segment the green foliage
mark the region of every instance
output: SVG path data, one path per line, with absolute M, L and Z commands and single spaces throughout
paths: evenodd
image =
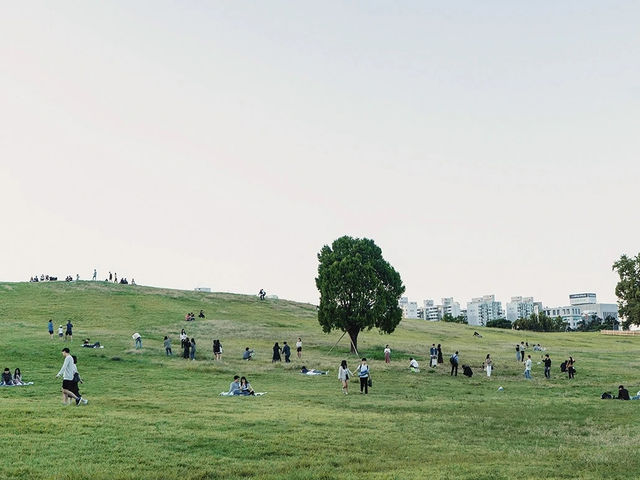
M 609 316 L 604 320 L 600 318 L 594 314 L 588 317 L 584 317 L 578 324 L 576 330 L 584 332 L 592 332 L 604 330 L 613 330 L 617 324 L 616 320 Z
M 321 295 L 318 313 L 318 320 L 324 332 L 328 333 L 336 328 L 348 333 L 356 349 L 359 332 L 377 327 L 381 332 L 392 333 L 402 318 L 402 311 L 398 304 L 398 300 L 405 290 L 398 272 L 383 258 L 381 249 L 370 239 L 360 239 L 344 236 L 333 242 L 331 247 L 325 245 L 318 255 L 319 264 L 316 285 Z
M 460 315 L 454 318 L 451 314 L 447 313 L 446 312 L 441 320 L 441 321 L 449 323 L 453 323 L 466 324 L 468 323 L 464 316 Z
M 529 317 L 516 320 L 513 324 L 513 328 L 517 330 L 528 330 L 540 332 L 560 332 L 566 330 L 566 325 L 560 316 L 552 318 L 543 313 L 538 314 L 533 314 Z
M 628 257 L 625 253 L 614 263 L 612 268 L 618 273 L 620 279 L 616 286 L 615 291 L 618 298 L 619 314 L 623 320 L 622 324 L 624 328 L 628 328 L 632 325 L 640 325 L 640 254 L 635 257 Z
M 497 319 L 495 320 L 489 320 L 486 325 L 486 327 L 490 328 L 494 328 L 511 329 L 513 325 L 512 324 L 509 320 L 503 319 Z

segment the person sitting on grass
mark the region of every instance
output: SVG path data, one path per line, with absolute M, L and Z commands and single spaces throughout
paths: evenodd
M 19 368 L 16 368 L 14 372 L 13 379 L 13 384 L 16 385 L 23 385 L 22 377 L 21 376 L 21 372 Z
M 240 377 L 236 374 L 233 378 L 233 382 L 231 382 L 229 390 L 228 395 L 239 395 L 240 393 Z
M 323 371 L 315 369 L 310 369 L 312 370 L 307 369 L 307 367 L 303 365 L 300 371 L 301 374 L 310 375 L 325 375 L 329 372 L 327 371 Z
M 410 371 L 414 373 L 418 373 L 420 371 L 418 362 L 412 357 L 410 357 L 410 364 L 409 362 Z
M 243 360 L 252 360 L 254 354 L 254 350 L 253 350 L 248 347 L 247 346 L 243 354 Z
M 203 318 L 204 320 L 205 316 L 205 315 L 202 309 L 201 309 L 198 316 L 199 318 Z
M 13 385 L 13 379 L 9 368 L 5 368 L 2 374 L 2 380 L 0 384 L 0 385 L 9 386 Z
M 247 380 L 246 377 L 242 376 L 240 380 L 240 391 L 239 395 L 254 395 L 254 392 L 255 393 L 250 384 Z
M 617 399 L 622 400 L 630 400 L 630 398 L 629 393 L 627 389 L 625 389 L 623 385 L 621 385 L 617 388 L 619 388 L 618 392 L 618 396 Z

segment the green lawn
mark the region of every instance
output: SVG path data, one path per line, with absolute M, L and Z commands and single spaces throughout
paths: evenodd
M 21 368 L 24 378 L 35 382 L 31 387 L 1 388 L 0 478 L 31 479 L 376 479 L 612 479 L 640 477 L 640 459 L 636 449 L 640 439 L 640 402 L 602 401 L 599 395 L 623 382 L 632 394 L 640 390 L 639 368 L 640 338 L 608 337 L 594 333 L 542 334 L 482 329 L 483 338 L 473 338 L 473 327 L 405 319 L 392 336 L 371 332 L 360 334 L 359 348 L 371 361 L 373 387 L 368 396 L 358 394 L 355 382 L 348 397 L 341 394 L 336 374 L 340 360 L 347 359 L 352 369 L 357 363 L 345 339 L 329 354 L 340 333 L 323 334 L 318 326 L 314 306 L 281 300 L 261 302 L 253 297 L 221 293 L 211 294 L 85 282 L 57 284 L 0 283 L 0 367 Z M 62 363 L 62 341 L 49 339 L 46 323 L 52 317 L 56 327 L 70 318 L 75 327 L 72 352 L 79 356 L 78 367 L 86 382 L 80 387 L 90 404 L 80 407 L 60 405 L 60 380 L 54 378 Z M 554 362 L 551 381 L 544 380 L 539 353 L 530 351 L 534 360 L 533 381 L 525 381 L 513 347 L 521 340 L 545 345 Z M 427 367 L 428 346 L 441 342 L 446 356 L 459 349 L 462 362 L 474 366 L 474 378 L 448 376 L 448 363 L 433 371 Z M 174 353 L 179 355 L 178 333 L 183 326 L 198 344 L 197 362 L 165 357 L 162 342 L 164 334 L 173 337 Z M 299 335 L 304 340 L 304 361 L 272 365 L 270 352 L 274 341 L 294 343 Z M 219 397 L 235 373 L 248 376 L 255 389 L 269 393 L 257 398 Z M 571 382 L 559 372 L 559 363 L 570 354 L 576 358 L 577 378 Z M 330 369 L 327 377 L 307 377 L 296 373 L 303 363 L 311 368 Z M 487 352 L 494 358 L 494 377 L 487 379 L 479 367 Z M 212 361 L 211 339 L 220 338 L 224 348 L 223 362 Z M 99 350 L 80 349 L 81 338 L 88 336 L 106 346 Z M 185 312 L 204 309 L 208 319 L 184 323 Z M 420 374 L 408 373 L 408 356 L 416 356 L 423 367 Z M 257 350 L 256 360 L 250 363 L 240 360 L 245 345 Z M 394 355 L 390 366 L 383 364 L 382 348 L 389 342 Z M 143 337 L 143 351 L 135 351 L 131 335 L 137 330 Z

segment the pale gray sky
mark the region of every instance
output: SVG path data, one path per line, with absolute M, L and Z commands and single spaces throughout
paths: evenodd
M 494 292 L 503 302 L 513 295 L 532 295 L 549 305 L 566 303 L 571 291 L 594 291 L 602 301 L 615 301 L 612 263 L 620 254 L 640 252 L 640 228 L 637 221 L 640 134 L 640 3 L 631 1 L 503 2 L 381 2 L 368 0 L 359 2 L 4 2 L 0 8 L 0 182 L 2 220 L 0 280 L 19 281 L 37 273 L 90 275 L 95 265 L 103 279 L 109 269 L 144 284 L 188 289 L 201 285 L 224 291 L 255 293 L 261 288 L 287 298 L 317 303 L 314 280 L 319 248 L 344 234 L 372 237 L 401 275 L 412 300 L 453 296 L 464 305 L 472 297 Z

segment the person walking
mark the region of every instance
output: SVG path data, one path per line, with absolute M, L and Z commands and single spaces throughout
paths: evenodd
M 346 360 L 343 360 L 339 368 L 338 373 L 338 378 L 341 382 L 342 386 L 342 391 L 346 396 L 348 393 L 348 386 L 350 378 L 353 376 L 352 372 L 348 368 Z
M 571 355 L 568 360 L 566 366 L 568 374 L 568 379 L 573 379 L 575 374 L 575 369 L 574 367 L 575 361 Z
M 437 359 L 438 364 L 443 364 L 443 355 L 442 351 L 441 344 L 439 344 L 437 345 L 437 349 L 438 361 Z
M 273 349 L 272 363 L 279 362 L 281 361 L 281 349 L 278 343 L 279 342 L 275 342 Z
M 358 376 L 360 380 L 360 393 L 368 394 L 368 386 L 370 378 L 370 370 L 366 358 L 362 358 L 361 364 L 358 367 L 355 372 Z
M 82 397 L 79 391 L 79 383 L 83 383 L 83 381 L 79 374 L 77 367 L 77 357 L 74 355 L 72 355 L 73 363 L 74 374 L 73 381 L 73 388 L 72 392 L 76 397 L 80 398 L 80 403 L 87 404 L 88 400 L 84 397 Z
M 54 329 L 52 320 L 51 318 L 48 322 L 48 332 L 50 336 L 50 339 L 53 339 Z
M 387 344 L 383 352 L 384 354 L 385 362 L 386 364 L 390 364 L 390 357 L 391 351 L 389 345 Z
M 189 352 L 190 357 L 188 357 L 192 360 L 195 360 L 196 348 L 196 343 L 194 338 L 191 338 L 190 345 L 190 354 Z
M 526 379 L 530 380 L 532 379 L 531 374 L 531 370 L 532 362 L 531 357 L 529 354 L 525 363 L 525 368 L 524 375 Z
M 490 354 L 487 354 L 485 361 L 485 367 L 487 375 L 487 377 L 491 378 L 492 368 L 492 360 L 490 356 Z
M 298 337 L 298 339 L 296 343 L 296 348 L 297 356 L 300 360 L 301 359 L 302 349 L 302 342 L 301 337 Z
M 68 337 L 69 341 L 72 341 L 72 330 L 73 326 L 70 319 L 67 323 L 66 326 L 65 339 L 65 341 Z
M 450 357 L 451 371 L 450 376 L 457 376 L 458 370 L 459 358 L 458 356 L 459 352 L 457 351 Z
M 62 387 L 62 401 L 63 405 L 67 405 L 67 399 L 70 398 L 75 399 L 77 407 L 81 402 L 81 397 L 76 395 L 73 393 L 74 387 L 73 382 L 75 370 L 74 367 L 73 359 L 70 354 L 69 348 L 65 347 L 62 350 L 62 355 L 64 359 L 62 367 L 56 376 L 57 379 L 62 376 L 63 380 Z
M 285 340 L 283 343 L 282 351 L 285 357 L 285 363 L 290 363 L 290 359 L 291 351 L 290 347 Z
M 551 361 L 549 354 L 545 354 L 543 361 L 544 365 L 544 372 L 545 378 L 550 379 Z
M 171 339 L 167 336 L 165 336 L 164 339 L 164 344 L 166 355 L 167 356 L 171 356 L 172 354 L 171 343 Z
M 92 281 L 96 281 L 97 279 L 97 270 L 94 268 L 92 279 Z

